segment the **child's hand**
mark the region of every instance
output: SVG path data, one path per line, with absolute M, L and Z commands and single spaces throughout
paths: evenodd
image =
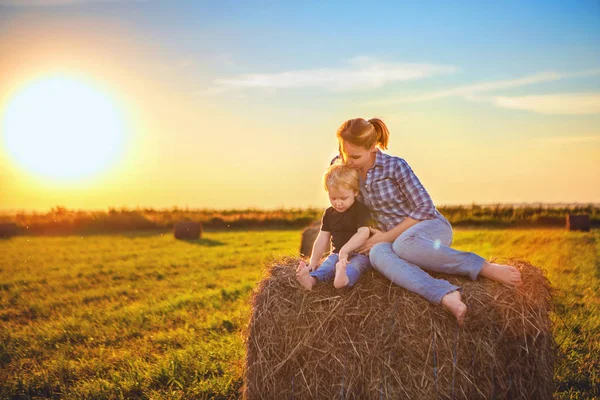
M 337 261 L 336 266 L 337 268 L 338 266 L 342 268 L 347 266 L 348 262 L 348 254 L 341 252 L 340 251 L 338 263 Z
M 317 269 L 319 265 L 320 264 L 314 264 L 316 265 L 311 264 L 310 263 L 308 267 L 310 271 L 314 271 L 317 270 Z
M 342 259 L 340 259 L 336 264 L 336 268 L 346 268 L 348 263 L 348 259 L 346 258 Z

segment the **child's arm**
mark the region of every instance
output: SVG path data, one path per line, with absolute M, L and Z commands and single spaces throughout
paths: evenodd
M 329 249 L 331 233 L 330 232 L 321 230 L 318 235 L 313 245 L 313 247 L 309 267 L 310 271 L 316 270 L 319 265 L 320 265 L 320 261 L 324 253 Z
M 358 228 L 357 233 L 353 235 L 347 243 L 340 249 L 339 254 L 339 260 L 348 260 L 348 255 L 353 251 L 357 249 L 363 245 L 369 237 L 370 231 L 366 225 L 362 227 Z

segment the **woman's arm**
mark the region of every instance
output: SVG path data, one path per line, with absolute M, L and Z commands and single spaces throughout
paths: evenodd
M 396 238 L 409 228 L 415 225 L 421 221 L 417 220 L 411 217 L 407 217 L 400 223 L 390 230 L 382 234 L 385 240 L 381 240 L 388 242 L 394 242 Z
M 393 242 L 404 232 L 421 221 L 436 218 L 436 208 L 430 196 L 418 178 L 405 160 L 397 157 L 393 159 L 390 174 L 384 178 L 392 180 L 404 199 L 388 199 L 387 204 L 384 204 L 388 212 L 400 212 L 400 206 L 395 206 L 395 202 L 407 201 L 410 210 L 404 210 L 400 216 L 404 217 L 402 221 L 386 232 L 382 232 L 376 229 L 372 229 L 373 234 L 358 251 L 362 253 L 366 253 L 376 244 L 382 242 Z M 393 190 L 383 190 L 374 196 L 390 196 Z
M 375 233 L 369 238 L 365 241 L 364 245 L 360 247 L 357 251 L 360 253 L 367 254 L 374 245 L 381 242 L 386 242 L 393 243 L 397 237 L 409 228 L 414 225 L 420 222 L 419 220 L 416 220 L 410 217 L 407 217 L 400 223 L 390 230 L 386 232 L 382 232 L 376 229 L 371 228 L 371 231 Z
M 411 210 L 408 216 L 418 222 L 419 221 L 435 218 L 435 206 L 429 194 L 420 181 L 408 163 L 404 160 L 400 159 L 395 171 L 398 187 L 407 199 L 411 206 Z M 398 232 L 394 239 L 401 234 L 405 230 L 412 225 Z
M 423 220 L 435 218 L 435 206 L 430 196 L 420 181 L 406 161 L 402 159 L 396 159 L 397 162 L 394 168 L 394 173 L 397 186 L 407 200 L 410 205 L 410 211 L 406 217 L 401 222 L 391 229 L 386 232 L 381 232 L 375 229 L 373 234 L 360 249 L 361 252 L 366 252 L 377 243 L 382 242 L 389 242 L 391 243 L 405 231 Z
M 328 249 L 330 245 L 331 232 L 321 230 L 318 235 L 313 245 L 313 247 L 309 267 L 311 271 L 316 269 L 320 265 L 320 261 L 323 255 Z

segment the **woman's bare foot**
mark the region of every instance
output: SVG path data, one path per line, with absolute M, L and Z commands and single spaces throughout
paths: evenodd
M 310 271 L 307 265 L 302 261 L 301 261 L 297 269 L 296 275 L 298 280 L 306 289 L 311 290 L 318 280 L 310 275 Z
M 486 261 L 483 266 L 480 272 L 480 275 L 489 279 L 512 286 L 518 286 L 522 284 L 521 275 L 520 271 L 514 267 L 506 265 L 490 263 Z
M 338 289 L 345 287 L 349 284 L 349 279 L 347 275 L 347 264 L 343 263 L 337 263 L 336 265 L 336 269 L 334 281 L 334 287 Z
M 460 291 L 456 290 L 445 295 L 442 299 L 441 304 L 456 317 L 458 322 L 462 327 L 467 311 L 467 307 L 461 300 L 461 296 Z

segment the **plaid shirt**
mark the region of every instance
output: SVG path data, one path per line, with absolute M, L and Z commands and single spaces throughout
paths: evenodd
M 361 176 L 360 192 L 356 199 L 362 202 L 369 208 L 372 218 L 377 222 L 377 228 L 383 231 L 389 231 L 403 221 L 407 216 L 420 221 L 442 217 L 441 213 L 437 210 L 430 196 L 410 167 L 404 159 L 386 154 L 377 149 L 376 157 L 374 166 L 368 170 L 365 182 Z

